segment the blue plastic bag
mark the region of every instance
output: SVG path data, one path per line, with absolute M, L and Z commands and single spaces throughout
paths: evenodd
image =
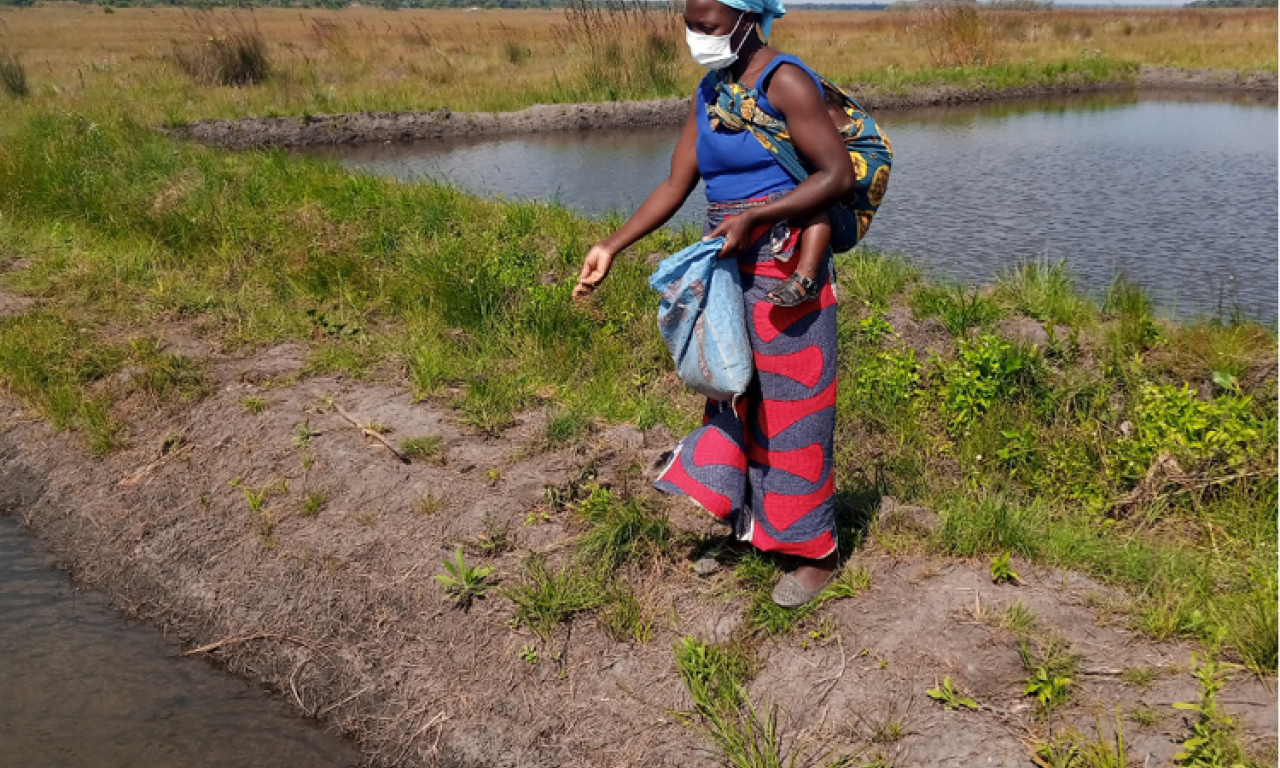
M 746 322 L 740 275 L 736 259 L 719 259 L 717 255 L 724 243 L 724 237 L 696 243 L 660 262 L 648 282 L 661 296 L 658 314 L 659 330 L 674 360 L 678 375 L 690 387 L 714 400 L 728 400 L 745 392 L 754 374 L 753 358 Z

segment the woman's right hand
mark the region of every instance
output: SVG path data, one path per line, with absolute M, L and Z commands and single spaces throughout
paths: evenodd
M 578 282 L 573 291 L 573 299 L 583 299 L 595 290 L 608 274 L 615 255 L 601 244 L 596 244 L 590 250 L 585 258 Z

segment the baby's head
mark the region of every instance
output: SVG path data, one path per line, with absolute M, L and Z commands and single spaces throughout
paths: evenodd
M 845 105 L 843 95 L 832 89 L 824 85 L 822 89 L 825 106 L 830 117 L 838 128 L 842 128 L 853 123 L 844 109 Z

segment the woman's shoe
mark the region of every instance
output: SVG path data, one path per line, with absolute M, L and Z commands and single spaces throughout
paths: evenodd
M 780 287 L 768 293 L 765 298 L 772 304 L 782 307 L 793 307 L 816 298 L 819 294 L 815 281 L 796 273 L 792 273 Z
M 779 581 L 772 592 L 772 599 L 779 607 L 791 609 L 800 607 L 812 601 L 832 582 L 838 569 L 831 572 L 823 583 L 816 589 L 810 590 L 792 573 L 785 574 Z

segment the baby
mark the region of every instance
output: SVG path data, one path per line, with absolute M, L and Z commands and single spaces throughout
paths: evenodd
M 819 292 L 815 282 L 820 264 L 831 242 L 831 224 L 828 214 L 824 211 L 811 217 L 803 223 L 798 242 L 795 248 L 797 262 L 794 271 L 787 281 L 766 295 L 767 300 L 776 306 L 791 307 L 816 298 Z M 824 87 L 823 93 L 827 111 L 839 131 L 852 125 L 852 121 L 844 109 L 844 103 L 841 96 Z

